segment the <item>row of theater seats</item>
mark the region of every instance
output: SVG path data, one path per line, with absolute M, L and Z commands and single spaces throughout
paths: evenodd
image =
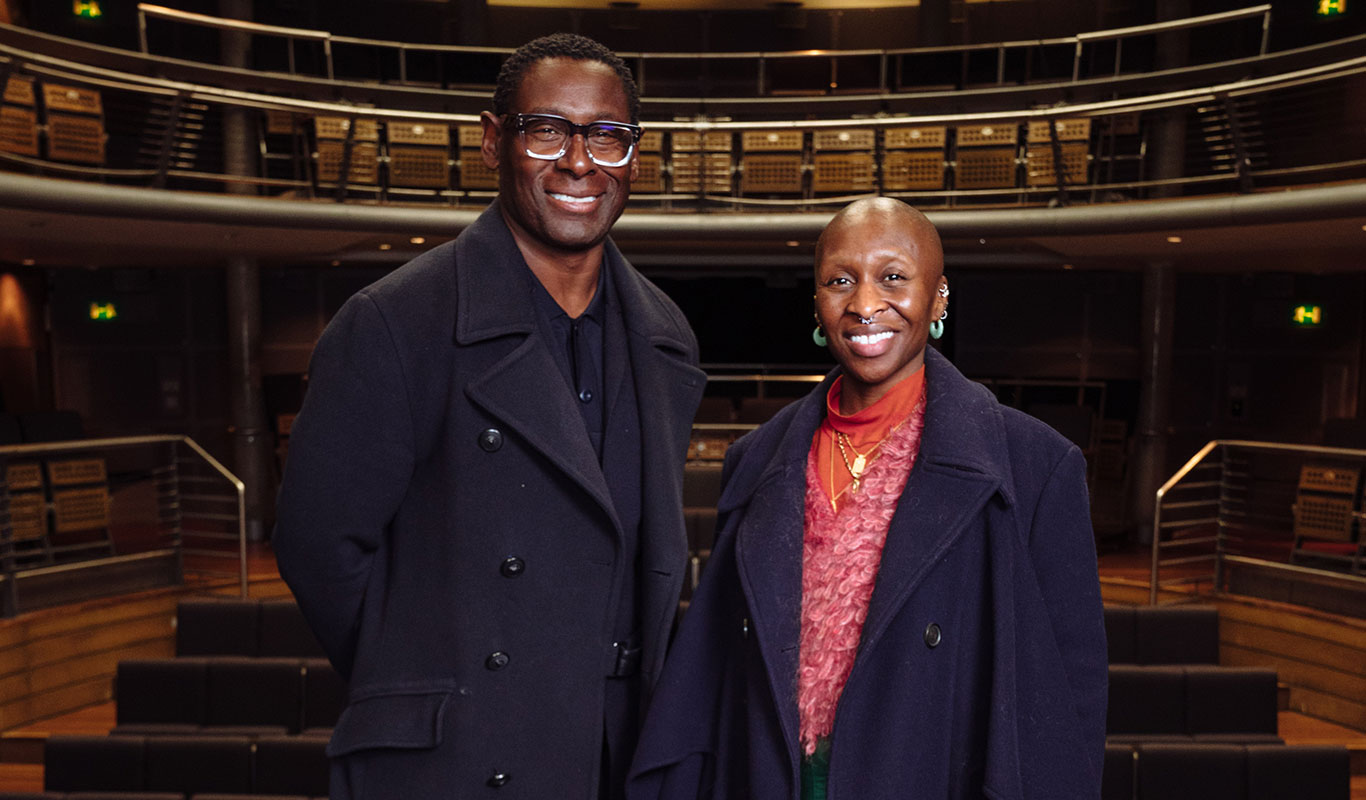
M 112 799 L 110 792 L 128 792 L 120 800 L 209 800 L 218 793 L 242 800 L 248 795 L 324 796 L 327 792 L 326 733 L 344 704 L 345 686 L 324 659 L 280 656 L 312 652 L 317 646 L 291 601 L 184 601 L 178 609 L 177 658 L 121 662 L 117 680 L 117 728 L 109 737 L 50 737 L 45 758 L 47 798 Z M 1272 800 L 1345 800 L 1350 770 L 1346 748 L 1287 747 L 1276 736 L 1276 675 L 1272 670 L 1218 667 L 1218 611 L 1209 607 L 1186 606 L 1174 608 L 1116 607 L 1105 610 L 1114 655 L 1130 653 L 1130 659 L 1161 663 L 1112 663 L 1103 800 Z M 1125 631 L 1134 633 L 1130 645 L 1120 641 Z M 0 795 L 0 800 L 15 800 L 25 795 Z
M 325 659 L 240 658 L 233 655 L 150 660 L 122 661 L 116 671 L 116 735 L 187 734 L 266 736 L 294 734 L 328 737 L 346 703 L 346 684 Z
M 1114 742 L 1170 741 L 1208 741 L 1279 744 L 1277 674 L 1272 669 L 1223 667 L 1212 665 L 1184 666 L 1151 666 L 1111 665 L 1109 669 L 1109 693 L 1107 715 L 1107 739 Z
M 181 601 L 177 606 L 176 643 L 176 656 L 228 656 L 296 658 L 325 658 L 325 653 L 308 626 L 296 603 L 291 600 L 194 599 Z
M 329 769 L 325 739 L 309 737 L 167 736 L 51 736 L 45 746 L 45 791 L 88 800 L 116 795 L 125 800 L 182 800 L 186 797 L 203 800 L 226 794 L 236 800 L 247 800 L 246 796 L 310 798 L 327 797 Z M 0 794 L 4 800 L 25 796 Z M 38 797 L 62 796 L 47 794 Z
M 1106 743 L 1101 800 L 1348 800 L 1350 793 L 1350 764 L 1347 749 L 1340 747 L 1267 745 L 1164 743 L 1125 744 Z

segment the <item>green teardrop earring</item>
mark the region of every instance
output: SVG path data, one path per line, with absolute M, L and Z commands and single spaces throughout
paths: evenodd
M 827 347 L 829 343 L 828 339 L 823 333 L 821 328 L 818 324 L 813 331 L 812 338 L 815 344 L 820 347 Z
M 929 334 L 931 338 L 937 340 L 941 338 L 943 334 L 944 328 L 943 322 L 939 320 L 934 320 L 929 327 Z

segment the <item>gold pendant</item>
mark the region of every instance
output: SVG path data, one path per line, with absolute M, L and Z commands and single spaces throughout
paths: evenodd
M 855 479 L 855 485 L 857 485 L 857 480 L 866 468 L 866 455 L 858 454 L 857 453 L 850 471 Z

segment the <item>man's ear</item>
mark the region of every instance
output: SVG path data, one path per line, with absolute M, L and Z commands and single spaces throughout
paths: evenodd
M 488 169 L 494 171 L 498 171 L 501 151 L 500 145 L 503 132 L 500 119 L 491 112 L 483 111 L 480 117 L 482 132 L 481 153 L 483 162 Z
M 637 145 L 633 150 L 631 159 L 629 163 L 630 169 L 629 174 L 629 178 L 632 183 L 636 181 L 639 171 L 639 148 Z

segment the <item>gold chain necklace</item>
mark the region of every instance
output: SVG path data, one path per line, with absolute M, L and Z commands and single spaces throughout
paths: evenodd
M 841 431 L 836 431 L 836 442 L 847 470 L 850 474 L 852 480 L 851 487 L 852 492 L 856 493 L 860 490 L 862 477 L 870 465 L 871 461 L 882 444 L 891 434 L 876 443 L 865 453 L 859 453 L 846 434 Z M 854 459 L 851 464 L 848 453 L 849 449 L 854 452 Z

